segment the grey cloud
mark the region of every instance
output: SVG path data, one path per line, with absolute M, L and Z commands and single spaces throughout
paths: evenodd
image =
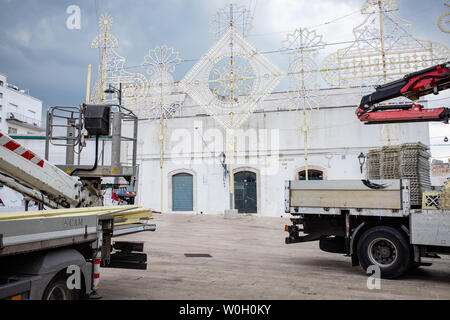
M 92 63 L 94 79 L 96 75 L 99 52 L 89 46 L 91 41 L 98 33 L 97 15 L 108 12 L 114 17 L 112 32 L 117 36 L 121 45 L 117 50 L 119 54 L 127 58 L 127 67 L 139 66 L 149 49 L 164 43 L 180 52 L 180 58 L 191 59 L 199 58 L 214 43 L 208 29 L 211 18 L 216 10 L 224 6 L 228 1 L 192 0 L 60 0 L 24 0 L 18 1 L 0 0 L 0 72 L 7 74 L 10 82 L 31 90 L 32 94 L 43 100 L 46 107 L 57 104 L 76 105 L 82 102 L 84 96 L 87 65 Z M 436 22 L 440 14 L 446 10 L 443 1 L 432 1 L 433 5 L 426 5 L 423 1 L 399 0 L 400 11 L 399 16 L 413 20 L 418 37 L 432 38 L 448 45 L 448 34 L 444 34 L 437 29 Z M 66 8 L 73 4 L 81 6 L 81 30 L 68 30 L 65 25 L 67 17 Z M 261 50 L 275 50 L 273 44 L 285 37 L 282 33 L 260 37 L 250 38 Z M 257 14 L 264 12 L 265 1 L 259 0 L 257 6 L 254 33 L 261 33 L 257 26 L 263 26 L 265 17 Z M 186 62 L 179 65 L 174 75 L 176 79 L 181 79 L 195 62 Z M 299 26 L 301 26 L 302 15 L 309 15 L 306 9 L 299 13 Z M 244 6 L 250 5 L 250 0 L 235 1 Z M 273 57 L 281 65 L 284 60 L 279 57 Z M 363 3 L 363 1 L 352 0 L 352 3 Z M 129 70 L 144 72 L 141 68 Z M 321 17 L 317 17 L 318 23 L 322 22 Z M 326 41 L 333 41 L 324 35 Z M 419 12 L 424 11 L 427 17 Z

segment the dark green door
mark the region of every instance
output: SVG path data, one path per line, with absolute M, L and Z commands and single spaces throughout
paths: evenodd
M 237 209 L 239 213 L 257 213 L 257 197 L 256 178 L 256 174 L 252 172 L 239 172 L 234 175 L 234 183 L 235 209 Z
M 172 176 L 172 211 L 193 211 L 193 175 L 186 173 L 180 173 Z

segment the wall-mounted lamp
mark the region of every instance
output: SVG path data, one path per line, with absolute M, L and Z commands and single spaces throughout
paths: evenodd
M 223 151 L 220 156 L 220 161 L 222 165 L 223 169 L 223 180 L 224 188 L 226 185 L 226 177 L 228 172 L 226 162 L 226 155 Z
M 363 172 L 363 166 L 365 163 L 366 157 L 363 152 L 361 152 L 358 157 L 359 162 L 360 166 L 360 170 L 362 174 Z

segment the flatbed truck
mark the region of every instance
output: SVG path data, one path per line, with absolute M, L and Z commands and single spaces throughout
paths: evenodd
M 150 223 L 151 211 L 135 206 L 120 206 L 116 207 L 103 207 L 48 210 L 44 212 L 35 211 L 18 213 L 4 213 L 0 218 L 0 299 L 21 299 L 68 300 L 99 297 L 97 292 L 100 282 L 100 267 L 139 269 L 146 269 L 147 257 L 143 250 L 143 243 L 112 241 L 115 237 L 143 231 L 155 231 L 155 225 Z
M 94 167 L 82 167 L 62 170 L 48 161 L 41 158 L 4 133 L 0 133 L 0 182 L 30 199 L 38 202 L 40 209 L 53 208 L 54 210 L 30 211 L 0 214 L 0 299 L 28 299 L 69 300 L 89 297 L 94 298 L 99 297 L 100 266 L 107 267 L 137 269 L 146 269 L 147 257 L 143 250 L 143 243 L 113 241 L 114 237 L 142 231 L 154 231 L 156 225 L 149 223 L 153 215 L 151 210 L 135 206 L 103 207 L 102 176 L 112 176 L 118 178 L 125 175 L 135 177 L 135 160 L 129 174 L 124 174 L 124 168 L 118 162 L 111 168 L 98 168 L 98 137 L 108 137 L 111 130 L 110 118 L 121 120 L 120 111 L 111 112 L 113 105 L 84 105 L 77 110 L 80 118 L 78 123 L 73 122 L 73 117 L 68 118 L 68 133 L 77 130 L 96 137 L 96 147 Z M 113 141 L 120 145 L 120 132 Z M 112 128 L 117 131 L 121 124 L 117 124 Z M 51 130 L 47 127 L 47 135 L 51 136 Z M 68 148 L 73 150 L 74 145 L 69 143 Z M 136 144 L 136 127 L 134 140 Z
M 370 266 L 380 267 L 381 276 L 385 278 L 397 278 L 412 268 L 437 262 L 450 262 L 450 209 L 437 205 L 440 194 L 429 197 L 434 206 L 427 206 L 425 200 L 420 208 L 411 208 L 410 184 L 408 179 L 387 180 L 285 181 L 285 212 L 292 215 L 292 224 L 284 226 L 289 235 L 285 239 L 286 244 L 310 241 L 319 241 L 320 249 L 329 252 L 346 254 L 352 258 L 352 265 L 360 265 L 366 272 Z M 355 113 L 360 121 L 368 125 L 388 123 L 404 123 L 437 121 L 449 124 L 450 109 L 445 107 L 435 108 L 425 108 L 417 103 L 418 98 L 432 93 L 436 95 L 450 87 L 450 61 L 406 75 L 402 78 L 376 87 L 375 92 L 362 97 Z M 409 98 L 414 103 L 406 104 L 384 103 L 399 97 Z M 446 198 L 450 193 L 450 182 L 446 182 Z
M 423 265 L 427 266 L 437 262 L 450 263 L 450 211 L 433 207 L 423 207 L 419 209 L 411 209 L 409 179 L 396 179 L 392 180 L 360 180 L 286 181 L 285 190 L 285 212 L 292 215 L 291 224 L 284 227 L 288 234 L 285 240 L 285 244 L 318 241 L 320 249 L 327 252 L 344 254 L 350 257 L 353 266 L 360 265 L 366 272 L 370 266 L 379 267 L 382 278 L 398 278 L 412 268 Z

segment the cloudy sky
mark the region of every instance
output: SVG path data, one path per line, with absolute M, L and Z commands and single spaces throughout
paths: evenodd
M 222 0 L 0 0 L 0 73 L 8 75 L 8 82 L 30 90 L 31 94 L 42 100 L 45 108 L 55 105 L 79 105 L 85 98 L 87 65 L 92 63 L 95 78 L 99 57 L 98 50 L 90 48 L 90 43 L 99 32 L 98 19 L 103 12 L 109 12 L 115 20 L 111 31 L 119 39 L 120 47 L 116 50 L 126 58 L 129 71 L 144 71 L 132 67 L 140 65 L 148 50 L 164 43 L 178 50 L 182 59 L 198 59 L 215 42 L 209 30 L 212 16 L 230 1 Z M 365 19 L 359 12 L 365 0 L 237 0 L 234 3 L 248 7 L 254 16 L 253 28 L 248 39 L 263 51 L 277 50 L 287 33 L 299 27 L 314 27 L 327 43 L 350 41 L 354 39 L 352 29 Z M 397 0 L 399 7 L 397 14 L 413 23 L 412 33 L 418 38 L 438 41 L 450 47 L 450 33 L 443 33 L 437 26 L 438 17 L 450 8 L 445 6 L 446 0 Z M 81 30 L 70 30 L 65 26 L 69 15 L 65 12 L 70 5 L 78 5 L 81 10 Z M 178 66 L 174 76 L 179 81 L 195 62 L 184 62 Z M 270 56 L 285 69 L 287 63 L 280 57 Z M 448 128 L 439 127 L 434 136 L 444 136 Z M 328 46 L 326 50 L 337 50 L 340 46 Z

